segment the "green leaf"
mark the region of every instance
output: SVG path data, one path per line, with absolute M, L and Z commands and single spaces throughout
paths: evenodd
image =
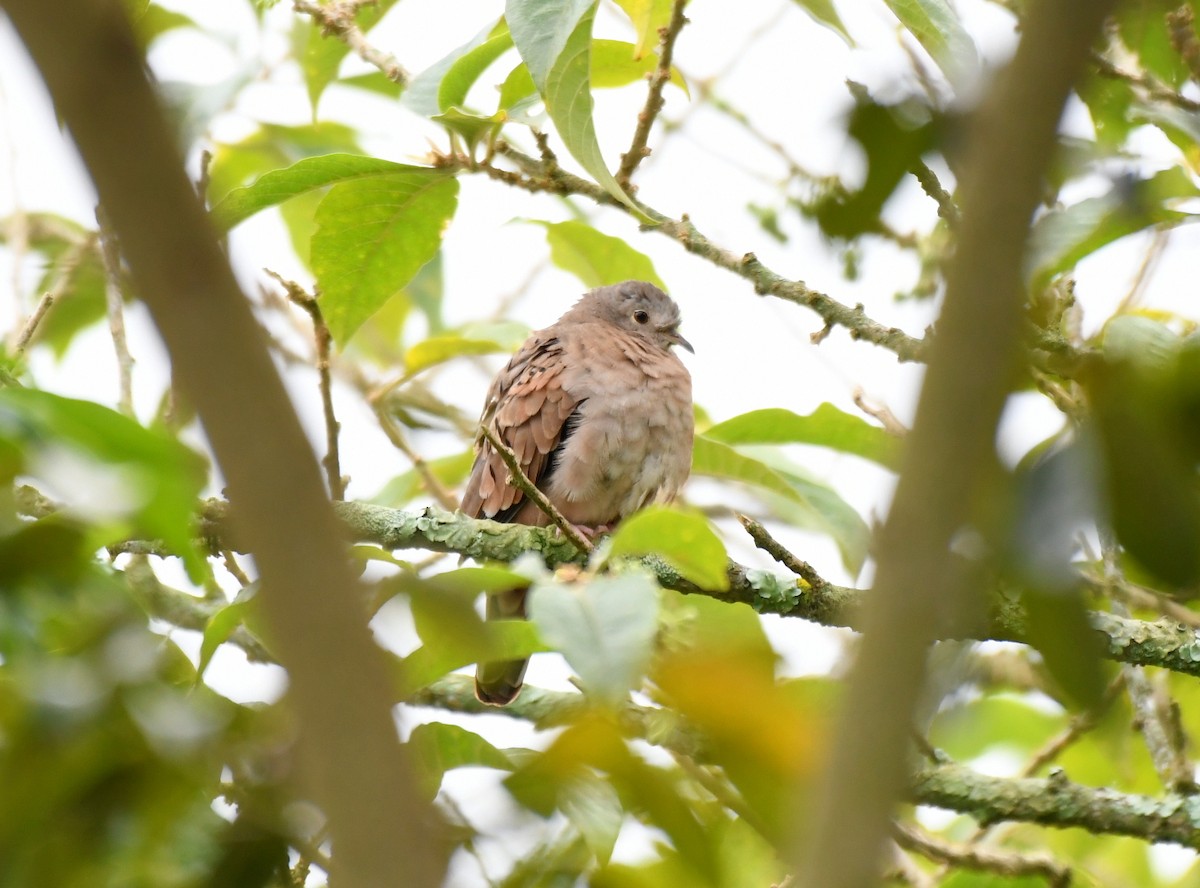
M 635 45 L 622 41 L 594 39 L 591 48 L 591 83 L 593 89 L 619 87 L 645 80 L 647 76 L 657 69 L 659 61 L 656 53 L 638 56 Z M 686 83 L 678 69 L 672 66 L 669 82 L 680 88 L 686 95 L 691 96 Z
M 192 580 L 201 580 L 206 563 L 194 545 L 192 524 L 196 499 L 205 479 L 205 463 L 200 457 L 163 433 L 142 427 L 134 421 L 96 403 L 65 398 L 42 391 L 0 388 L 0 439 L 8 439 L 28 454 L 24 472 L 37 477 L 75 455 L 101 464 L 106 480 L 104 508 L 132 520 L 136 531 L 149 539 L 160 539 L 183 559 Z M 98 496 L 94 490 L 77 489 L 63 493 Z M 99 482 L 96 474 L 84 478 Z
M 428 685 L 452 671 L 482 661 L 499 661 L 524 658 L 547 649 L 533 624 L 518 620 L 502 620 L 483 624 L 478 644 L 465 645 L 447 629 L 437 633 L 434 641 L 422 645 L 402 660 L 402 678 L 399 690 L 401 697 L 407 697 L 417 690 Z
M 478 662 L 518 659 L 546 649 L 533 624 L 518 620 L 486 621 L 476 612 L 475 601 L 481 591 L 494 592 L 526 587 L 529 579 L 502 568 L 466 568 L 426 577 L 403 573 L 385 583 L 384 590 L 407 593 L 416 630 L 423 644 L 401 661 L 400 691 L 405 696 L 456 669 Z
M 453 107 L 440 114 L 432 116 L 431 120 L 442 125 L 451 131 L 463 137 L 472 152 L 477 145 L 486 140 L 490 140 L 498 131 L 507 118 L 500 112 L 492 115 L 477 114 Z
M 850 46 L 854 46 L 854 42 L 845 28 L 831 0 L 794 0 L 798 5 L 815 21 L 837 34 Z
M 590 92 L 591 32 L 597 4 L 594 0 L 506 0 L 506 17 L 515 43 L 546 106 L 547 111 L 568 150 L 592 177 L 614 197 L 629 207 L 640 217 L 645 217 L 612 176 L 601 154 L 592 117 L 593 103 Z
M 869 529 L 858 514 L 832 489 L 803 476 L 799 470 L 790 467 L 783 471 L 769 465 L 762 459 L 749 456 L 725 444 L 698 434 L 694 440 L 692 473 L 745 483 L 757 488 L 765 495 L 767 503 L 795 525 L 830 535 L 839 547 L 844 563 L 851 572 L 857 573 L 865 559 L 870 537 Z M 782 458 L 775 454 L 771 458 L 782 462 Z
M 850 82 L 849 87 L 856 100 L 848 125 L 848 132 L 866 151 L 868 168 L 865 180 L 858 191 L 849 194 L 840 188 L 830 189 L 816 201 L 816 218 L 823 232 L 833 238 L 852 239 L 866 232 L 879 231 L 882 210 L 896 189 L 922 155 L 937 146 L 941 122 L 932 109 L 914 100 L 885 106 L 873 101 L 860 85 Z
M 1040 651 L 1048 671 L 1069 698 L 1083 709 L 1098 707 L 1103 699 L 1108 678 L 1100 665 L 1105 643 L 1091 625 L 1081 592 L 1077 589 L 1067 590 L 1029 588 L 1024 590 L 1021 599 L 1028 616 L 1029 642 Z
M 211 203 L 217 203 L 235 189 L 250 185 L 259 177 L 280 170 L 305 158 L 334 154 L 360 155 L 362 150 L 355 131 L 341 124 L 323 122 L 301 126 L 285 126 L 277 124 L 261 124 L 257 130 L 237 143 L 217 145 L 210 171 L 208 197 Z M 279 208 L 294 250 L 305 264 L 309 266 L 309 248 L 314 227 L 313 217 L 321 196 L 321 189 L 317 189 L 286 200 Z
M 417 764 L 419 776 L 429 798 L 435 797 L 444 773 L 455 768 L 477 766 L 509 771 L 514 766 L 507 755 L 482 737 L 457 725 L 435 722 L 429 722 L 416 725 L 405 745 Z
M 506 112 L 510 118 L 515 116 L 532 104 L 538 96 L 537 89 L 533 82 L 527 66 L 522 62 L 511 71 L 501 86 L 500 91 L 499 110 Z
M 44 587 L 49 581 L 72 586 L 79 582 L 80 575 L 93 563 L 96 545 L 89 545 L 88 535 L 82 527 L 59 513 L 35 521 L 18 523 L 12 533 L 0 533 L 0 589 L 6 593 L 26 583 L 34 583 Z M 5 484 L 10 483 L 12 479 L 4 478 Z
M 251 185 L 233 190 L 213 208 L 212 213 L 215 222 L 221 230 L 228 230 L 258 212 L 315 189 L 387 174 L 398 174 L 411 171 L 426 174 L 434 172 L 425 168 L 409 166 L 371 157 L 346 154 L 331 154 L 299 160 L 285 169 L 280 169 L 264 174 Z
M 611 539 L 610 557 L 654 554 L 663 558 L 687 580 L 706 590 L 725 591 L 730 587 L 726 570 L 728 560 L 724 545 L 701 513 L 660 507 L 650 507 L 622 522 Z
M 48 345 L 56 358 L 61 359 L 80 332 L 105 318 L 107 311 L 106 291 L 108 280 L 98 243 L 94 242 L 84 248 L 84 242 L 88 234 L 82 227 L 50 214 L 34 214 L 35 219 L 51 221 L 50 225 L 39 225 L 31 218 L 29 246 L 45 257 L 45 270 L 35 285 L 34 292 L 39 295 L 57 289 L 59 294 L 36 328 L 32 343 Z M 74 233 L 69 235 L 61 229 L 64 225 Z
M 1188 80 L 1189 69 L 1180 49 L 1174 44 L 1166 16 L 1180 5 L 1167 3 L 1162 0 L 1142 0 L 1142 2 L 1121 3 L 1113 12 L 1116 33 L 1120 35 L 1121 40 L 1137 58 L 1141 65 L 1154 77 L 1177 89 Z M 1192 39 L 1196 36 L 1193 30 Z
M 591 288 L 633 280 L 647 281 L 665 290 L 666 286 L 658 276 L 650 259 L 620 239 L 600 232 L 585 222 L 574 220 L 556 223 L 529 220 L 534 224 L 544 226 L 553 264 L 574 275 L 586 286 Z
M 458 180 L 440 171 L 404 166 L 388 175 L 347 181 L 332 187 L 318 208 L 316 219 L 318 227 L 312 241 L 312 264 L 320 291 L 321 307 L 332 335 L 343 345 L 360 325 L 415 276 L 422 266 L 436 256 L 443 232 L 457 206 Z
M 956 13 L 947 0 L 885 0 L 886 4 L 905 27 L 931 56 L 953 84 L 979 68 L 978 52 L 972 39 L 959 20 Z
M 660 43 L 659 30 L 667 26 L 670 20 L 672 5 L 671 0 L 616 0 L 617 4 L 626 14 L 634 26 L 637 38 L 634 56 L 639 59 L 645 56 Z
M 711 427 L 704 433 L 707 438 L 727 444 L 774 444 L 797 443 L 821 446 L 867 459 L 893 470 L 899 467 L 901 440 L 887 433 L 882 427 L 870 423 L 861 417 L 847 413 L 829 403 L 822 403 L 811 414 L 803 416 L 782 408 L 761 409 L 737 416 Z
M 438 364 L 462 356 L 491 354 L 508 351 L 503 345 L 495 341 L 468 338 L 449 335 L 429 338 L 419 343 L 408 350 L 405 356 L 405 370 L 408 375 L 413 375 Z
M 1026 262 L 1035 290 L 1052 276 L 1071 269 L 1082 259 L 1116 240 L 1149 227 L 1195 221 L 1196 216 L 1168 208 L 1168 201 L 1190 199 L 1200 194 L 1189 173 L 1180 167 L 1173 167 L 1144 180 L 1120 180 L 1106 195 L 1083 200 L 1066 208 L 1045 214 L 1033 225 Z
M 324 90 L 336 80 L 341 63 L 351 51 L 349 45 L 335 35 L 326 34 L 315 24 L 298 21 L 294 34 L 294 44 L 300 63 L 314 117 Z M 370 31 L 397 0 L 377 0 L 370 4 L 357 7 L 355 23 L 364 34 Z
M 379 71 L 372 71 L 361 74 L 340 79 L 340 86 L 355 88 L 375 93 L 391 99 L 398 99 L 403 91 L 401 86 Z
M 235 601 L 221 609 L 210 618 L 204 630 L 196 676 L 196 682 L 200 681 L 218 647 L 229 639 L 233 632 L 245 622 L 250 610 L 254 605 L 256 586 L 250 586 L 242 590 Z
M 564 780 L 559 790 L 559 808 L 584 839 L 589 849 L 602 866 L 609 861 L 625 816 L 625 812 L 618 793 L 607 781 L 588 771 L 582 771 L 574 778 Z
M 1141 565 L 1174 590 L 1193 591 L 1200 582 L 1200 500 L 1196 488 L 1196 449 L 1186 422 L 1195 407 L 1179 401 L 1179 381 L 1172 379 L 1178 361 L 1168 361 L 1165 366 L 1127 361 L 1104 362 L 1093 369 L 1088 380 L 1088 394 L 1102 445 L 1112 526 L 1121 544 Z
M 1134 366 L 1153 371 L 1166 370 L 1179 356 L 1183 341 L 1180 336 L 1160 321 L 1137 314 L 1122 314 L 1111 319 L 1105 324 L 1102 332 L 1101 349 L 1106 360 L 1116 363 L 1127 362 Z
M 1135 97 L 1132 102 L 1129 114 L 1131 121 L 1138 123 L 1149 123 L 1159 128 L 1180 151 L 1193 169 L 1200 167 L 1200 115 L 1195 112 L 1164 103 L 1145 102 Z
M 376 504 L 397 508 L 404 506 L 423 493 L 427 493 L 424 476 L 415 469 L 411 469 L 390 481 L 368 501 Z M 472 450 L 468 450 L 451 456 L 426 460 L 426 468 L 445 486 L 452 489 L 466 478 L 473 464 L 474 454 Z
M 602 577 L 569 585 L 539 582 L 530 592 L 530 617 L 547 643 L 562 653 L 588 691 L 607 703 L 615 705 L 627 698 L 629 690 L 640 683 L 653 650 L 659 603 L 658 586 L 640 572 Z
M 505 26 L 501 32 L 465 53 L 448 68 L 438 87 L 437 96 L 438 110 L 445 111 L 452 107 L 464 107 L 470 89 L 487 68 L 505 52 L 513 47 L 513 39 Z
M 172 30 L 196 27 L 196 22 L 188 16 L 179 12 L 165 9 L 157 3 L 149 3 L 141 13 L 130 17 L 140 44 L 144 50 L 158 37 Z
M 1135 97 L 1132 85 L 1124 80 L 1094 75 L 1080 79 L 1076 86 L 1077 92 L 1088 108 L 1096 134 L 1096 141 L 1110 151 L 1115 151 L 1124 141 L 1132 129 L 1131 111 Z
M 444 110 L 440 98 L 444 79 L 457 63 L 478 48 L 494 39 L 500 39 L 506 24 L 502 18 L 497 24 L 489 26 L 478 33 L 468 41 L 414 77 L 402 97 L 402 104 L 423 117 L 432 117 Z M 448 88 L 451 95 L 459 87 L 464 98 L 471 83 L 461 85 L 478 65 L 487 56 L 486 52 L 473 62 L 468 62 L 455 74 L 455 80 L 461 86 Z M 478 68 L 470 82 L 474 81 L 482 72 L 483 68 Z
M 362 154 L 357 132 L 344 124 L 322 122 L 297 126 L 263 123 L 245 138 L 233 143 L 218 143 L 209 170 L 208 199 L 215 203 L 236 188 L 251 184 L 258 177 L 309 157 L 337 153 Z
M 978 699 L 969 699 L 939 712 L 931 723 L 929 739 L 936 747 L 944 750 L 956 760 L 970 760 L 984 754 L 998 744 L 1017 750 L 1020 755 L 1031 754 L 1066 725 L 1063 714 L 1050 714 L 1024 700 L 1011 696 L 985 696 Z

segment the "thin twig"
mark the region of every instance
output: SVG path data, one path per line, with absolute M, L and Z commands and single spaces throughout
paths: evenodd
M 1192 792 L 1196 788 L 1193 769 L 1183 749 L 1182 737 L 1170 729 L 1168 719 L 1153 688 L 1142 667 L 1124 666 L 1122 671 L 1135 715 L 1134 725 L 1142 735 L 1154 766 L 1165 787 L 1178 792 Z M 1101 528 L 1100 539 L 1103 570 L 1105 581 L 1117 586 L 1123 576 L 1119 563 L 1119 547 L 1112 532 Z M 1127 619 L 1131 614 L 1122 600 L 1114 597 L 1111 604 L 1112 612 Z M 1169 712 L 1171 701 L 1167 698 L 1166 707 Z
M 1114 316 L 1125 313 L 1140 301 L 1150 280 L 1158 266 L 1169 240 L 1170 230 L 1164 227 L 1160 227 L 1153 230 L 1151 241 L 1135 274 L 1128 291 L 1114 312 Z
M 875 406 L 867 403 L 865 393 L 861 387 L 856 387 L 852 395 L 853 402 L 860 411 L 880 422 L 886 432 L 895 437 L 901 438 L 907 435 L 909 430 L 892 412 L 886 405 Z
M 34 310 L 17 336 L 13 348 L 13 357 L 20 357 L 24 352 L 37 329 L 55 300 L 55 292 L 51 290 L 44 293 L 35 307 Z
M 500 456 L 509 470 L 511 483 L 523 492 L 525 496 L 536 505 L 573 544 L 582 551 L 588 553 L 593 551 L 593 545 L 576 527 L 569 522 L 525 474 L 512 450 L 496 435 L 487 422 L 480 423 L 480 432 Z
M 1040 853 L 1024 854 L 947 841 L 905 824 L 893 823 L 892 836 L 900 846 L 932 860 L 958 868 L 990 872 L 1012 878 L 1027 876 L 1038 876 L 1046 879 L 1053 888 L 1064 888 L 1070 883 L 1071 871 L 1048 856 Z
M 105 295 L 107 316 L 118 367 L 118 409 L 127 416 L 134 417 L 132 394 L 132 374 L 134 362 L 128 348 L 124 317 L 124 290 L 119 246 L 102 207 L 97 206 L 95 213 L 100 234 L 101 253 L 106 272 Z
M 922 160 L 918 160 L 911 169 L 925 193 L 937 203 L 939 216 L 953 229 L 959 224 L 960 220 L 959 210 L 952 196 L 941 184 L 935 172 Z
M 433 472 L 428 463 L 409 443 L 393 419 L 387 412 L 383 402 L 376 402 L 373 406 L 381 428 L 391 443 L 409 459 L 414 469 L 421 477 L 427 489 L 442 507 L 448 510 L 454 510 L 458 505 L 457 498 L 442 483 Z
M 354 51 L 365 61 L 382 71 L 389 80 L 403 87 L 412 79 L 409 73 L 392 54 L 381 51 L 370 43 L 363 32 L 354 22 L 355 13 L 362 4 L 353 2 L 322 5 L 314 0 L 292 0 L 295 11 L 309 14 L 327 35 L 334 35 Z
M 882 878 L 891 881 L 897 881 L 918 888 L 935 888 L 935 883 L 932 876 L 924 872 L 904 850 L 894 842 L 889 844 L 892 854 L 892 861 L 881 873 Z
M 713 773 L 711 767 L 697 762 L 690 756 L 672 750 L 672 757 L 681 770 L 707 791 L 722 805 L 734 814 L 744 823 L 769 841 L 772 834 L 756 813 L 745 801 L 737 790 L 723 776 Z
M 1090 57 L 1100 75 L 1108 78 L 1122 80 L 1145 91 L 1150 98 L 1166 102 L 1189 111 L 1200 111 L 1200 102 L 1186 97 L 1177 91 L 1170 88 L 1148 75 L 1134 73 L 1121 69 L 1098 52 L 1093 52 Z
M 788 151 L 784 145 L 761 130 L 757 126 L 745 112 L 717 94 L 713 85 L 717 78 L 707 78 L 696 84 L 697 97 L 688 113 L 693 113 L 696 107 L 706 102 L 712 109 L 721 113 L 740 126 L 748 134 L 777 156 L 786 167 L 788 172 L 788 179 L 809 183 L 828 183 L 828 179 L 817 175 L 800 164 Z M 746 172 L 753 175 L 759 172 L 746 167 Z M 702 146 L 713 153 L 712 146 L 707 144 Z M 675 121 L 671 126 L 678 126 L 680 121 Z M 739 163 L 736 159 L 730 158 L 730 162 Z
M 203 205 L 207 206 L 208 193 L 211 183 L 211 166 L 213 159 L 213 153 L 207 148 L 202 150 L 200 158 L 200 166 L 199 175 L 196 184 L 196 192 L 199 199 Z
M 830 584 L 823 578 L 806 562 L 796 556 L 774 539 L 762 524 L 739 512 L 736 517 L 749 534 L 757 547 L 765 551 L 781 564 L 803 579 L 813 588 L 819 590 L 826 587 Z
M 654 122 L 664 105 L 663 90 L 671 75 L 674 45 L 682 28 L 687 21 L 683 11 L 688 0 L 674 0 L 671 15 L 667 25 L 659 30 L 660 37 L 658 66 L 651 76 L 645 105 L 638 116 L 638 120 L 629 150 L 622 156 L 615 178 L 622 188 L 627 190 L 633 175 L 640 163 L 650 152 L 647 146 L 650 131 Z
M 868 317 L 861 305 L 849 307 L 799 281 L 788 280 L 767 267 L 752 253 L 737 254 L 714 243 L 701 233 L 685 213 L 677 221 L 638 201 L 634 201 L 640 212 L 653 221 L 648 228 L 675 240 L 687 250 L 750 281 L 759 295 L 770 295 L 809 308 L 828 322 L 848 329 L 853 337 L 893 351 L 903 361 L 924 361 L 928 343 L 894 327 L 888 327 Z M 496 144 L 496 153 L 514 162 L 522 171 L 517 172 L 479 163 L 464 155 L 437 155 L 433 162 L 443 169 L 460 169 L 484 174 L 496 180 L 535 193 L 547 193 L 560 195 L 577 194 L 602 204 L 626 211 L 624 206 L 596 184 L 562 170 L 549 174 L 538 160 L 501 141 Z
M 1116 698 L 1125 683 L 1124 673 L 1120 673 L 1107 687 L 1098 707 L 1080 712 L 1073 716 L 1064 730 L 1047 741 L 1030 759 L 1022 770 L 1021 777 L 1033 777 L 1039 771 L 1057 759 L 1062 752 L 1095 727 Z
M 74 274 L 87 254 L 94 247 L 96 235 L 90 234 L 72 245 L 59 262 L 50 289 L 42 295 L 30 316 L 23 325 L 14 342 L 12 350 L 15 357 L 21 355 L 28 346 L 52 305 L 66 295 Z
M 222 562 L 227 571 L 236 579 L 240 586 L 244 588 L 251 585 L 251 580 L 238 563 L 234 552 L 229 549 L 222 549 L 221 554 Z
M 326 432 L 326 453 L 321 462 L 326 474 L 331 498 L 336 501 L 345 500 L 345 482 L 341 474 L 339 454 L 339 436 L 340 426 L 334 410 L 330 367 L 332 336 L 325 322 L 317 299 L 302 288 L 298 283 L 285 279 L 267 268 L 267 273 L 284 287 L 289 299 L 308 313 L 312 321 L 314 339 L 316 347 L 316 359 Z

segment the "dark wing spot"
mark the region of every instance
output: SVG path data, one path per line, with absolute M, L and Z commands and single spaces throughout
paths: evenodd
M 539 477 L 533 480 L 539 490 L 545 491 L 549 484 L 557 467 L 560 457 L 568 441 L 574 433 L 581 420 L 581 408 L 586 402 L 586 398 L 576 404 L 573 411 L 564 422 L 556 445 L 549 454 L 543 469 Z M 520 496 L 516 502 L 494 515 L 493 520 L 505 523 L 510 522 L 525 504 L 525 496 Z

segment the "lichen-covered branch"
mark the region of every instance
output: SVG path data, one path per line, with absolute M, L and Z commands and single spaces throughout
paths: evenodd
M 1009 820 L 1058 827 L 1081 827 L 1093 833 L 1130 836 L 1152 842 L 1171 842 L 1200 849 L 1200 798 L 1171 794 L 1155 798 L 1074 784 L 1060 771 L 1045 779 L 992 777 L 958 764 L 945 761 L 920 765 L 910 775 L 907 792 L 913 802 L 967 814 L 986 824 Z M 485 713 L 534 722 L 540 727 L 552 727 L 568 721 L 584 703 L 582 695 L 527 686 L 519 699 L 503 709 L 487 708 L 475 699 L 470 677 L 452 674 L 417 693 L 408 703 L 458 713 Z M 680 724 L 662 737 L 647 730 L 658 722 L 655 709 L 630 703 L 621 710 L 621 722 L 631 734 L 667 749 L 704 760 L 705 745 L 703 736 Z M 1054 867 L 1040 859 L 1022 858 L 1027 865 L 1046 874 Z M 976 848 L 977 855 L 989 853 Z
M 984 775 L 958 764 L 944 763 L 917 768 L 910 781 L 910 794 L 913 801 L 967 814 L 984 823 L 1012 820 L 1062 828 L 1081 827 L 1093 833 L 1123 835 L 1155 842 L 1173 842 L 1192 848 L 1200 848 L 1200 797 L 1171 794 L 1158 798 L 1122 793 L 1104 788 L 1092 788 L 1071 782 L 1060 770 L 1045 778 L 1003 778 Z
M 549 567 L 570 563 L 582 564 L 585 558 L 571 542 L 550 529 L 473 519 L 433 507 L 408 512 L 359 502 L 335 503 L 335 511 L 354 539 L 391 550 L 416 548 L 459 554 L 482 561 L 511 562 L 525 552 L 539 553 Z M 833 627 L 860 628 L 859 614 L 872 593 L 823 581 L 819 584 L 731 562 L 727 563 L 728 591 L 704 590 L 685 580 L 663 560 L 648 556 L 643 561 L 664 588 L 748 605 L 760 613 L 796 617 Z M 1141 666 L 1155 666 L 1200 678 L 1200 632 L 1169 618 L 1147 621 L 1092 611 L 1088 620 L 1104 641 L 1104 656 L 1117 662 Z M 989 622 L 969 629 L 945 627 L 937 634 L 944 638 L 973 638 L 1024 642 L 1028 637 L 1025 612 L 1011 595 L 994 595 Z M 213 553 L 238 546 L 227 523 L 227 503 L 211 499 L 202 508 L 201 533 Z

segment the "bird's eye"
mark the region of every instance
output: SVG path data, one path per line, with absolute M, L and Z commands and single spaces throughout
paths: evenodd
M 643 310 L 638 310 L 633 313 L 633 319 L 639 324 L 646 324 L 649 320 L 649 314 Z

